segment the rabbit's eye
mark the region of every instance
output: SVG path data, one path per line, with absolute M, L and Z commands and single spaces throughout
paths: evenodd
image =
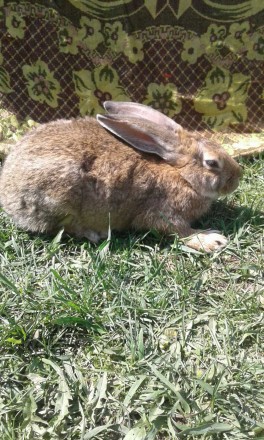
M 211 168 L 215 168 L 217 169 L 219 168 L 219 164 L 217 160 L 212 160 L 213 159 L 209 160 L 205 160 L 206 165 Z

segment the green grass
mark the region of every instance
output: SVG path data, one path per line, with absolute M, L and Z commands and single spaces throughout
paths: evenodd
M 218 229 L 231 238 L 228 247 L 220 253 L 205 255 L 188 251 L 176 239 L 173 244 L 153 231 L 147 234 L 132 233 L 113 234 L 108 251 L 106 243 L 98 248 L 89 243 L 60 234 L 56 237 L 35 236 L 16 229 L 2 211 L 0 218 L 0 305 L 1 309 L 0 332 L 0 440 L 45 439 L 165 440 L 170 439 L 239 439 L 264 438 L 264 333 L 263 230 L 264 158 L 260 156 L 250 160 L 243 160 L 245 174 L 239 189 L 227 199 L 215 204 L 210 214 L 200 221 L 200 227 Z

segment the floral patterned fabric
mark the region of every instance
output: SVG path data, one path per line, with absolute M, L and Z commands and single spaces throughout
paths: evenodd
M 188 129 L 223 131 L 246 133 L 251 132 L 262 133 L 264 122 L 264 0 L 56 0 L 20 1 L 0 0 L 0 92 L 1 106 L 13 112 L 20 118 L 30 117 L 39 122 L 65 117 L 92 115 L 103 111 L 102 104 L 104 100 L 137 101 L 160 110 Z M 260 145 L 264 144 L 260 133 Z

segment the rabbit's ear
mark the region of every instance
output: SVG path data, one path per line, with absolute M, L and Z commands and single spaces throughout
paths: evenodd
M 106 111 L 111 115 L 127 116 L 139 118 L 142 118 L 167 129 L 175 131 L 183 129 L 182 127 L 170 118 L 158 111 L 148 106 L 142 104 L 131 102 L 125 102 L 105 101 L 103 105 Z
M 155 123 L 133 117 L 105 115 L 97 115 L 98 122 L 105 128 L 122 139 L 135 148 L 143 152 L 156 154 L 169 163 L 176 164 L 179 159 L 182 159 L 182 154 L 177 154 L 177 146 L 180 142 L 179 136 L 174 132 L 169 133 Z

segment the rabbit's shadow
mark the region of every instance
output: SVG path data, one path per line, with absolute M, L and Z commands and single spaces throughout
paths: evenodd
M 262 211 L 248 207 L 233 206 L 224 201 L 218 200 L 212 206 L 209 212 L 192 225 L 195 229 L 206 230 L 210 229 L 217 230 L 224 235 L 228 235 L 235 234 L 242 227 L 246 224 L 254 226 L 264 226 L 264 211 Z M 111 241 L 110 245 L 111 253 L 118 253 L 127 249 L 131 249 L 139 244 L 152 247 L 158 245 L 160 249 L 163 249 L 172 243 L 173 237 L 165 236 L 157 231 L 153 230 L 142 232 L 131 230 L 122 232 L 114 231 L 111 232 Z M 88 240 L 71 236 L 66 233 L 64 233 L 59 241 L 67 246 L 74 245 L 85 245 L 92 251 L 98 251 L 105 246 L 103 242 L 96 244 L 91 244 Z M 54 236 L 47 234 L 37 234 L 40 240 L 51 243 L 54 241 Z M 35 233 L 27 232 L 29 239 L 36 239 Z
M 262 211 L 245 206 L 233 206 L 232 204 L 228 204 L 225 200 L 217 200 L 212 206 L 209 212 L 198 221 L 195 226 L 201 227 L 207 229 L 218 229 L 225 234 L 229 234 L 237 232 L 243 225 L 247 224 L 251 225 L 258 226 L 264 225 L 264 211 Z
M 232 205 L 220 200 L 215 202 L 208 213 L 192 225 L 196 229 L 200 229 L 204 230 L 208 229 L 217 230 L 221 233 L 226 236 L 237 233 L 245 224 L 256 226 L 264 226 L 264 211 L 259 210 L 246 207 L 232 206 Z M 161 234 L 155 230 L 145 232 L 141 232 L 129 230 L 130 231 L 120 232 L 113 231 L 111 243 L 111 251 L 117 253 L 127 248 L 135 246 L 139 243 L 148 246 L 153 246 L 158 245 L 161 250 L 172 243 L 174 237 L 168 237 Z

